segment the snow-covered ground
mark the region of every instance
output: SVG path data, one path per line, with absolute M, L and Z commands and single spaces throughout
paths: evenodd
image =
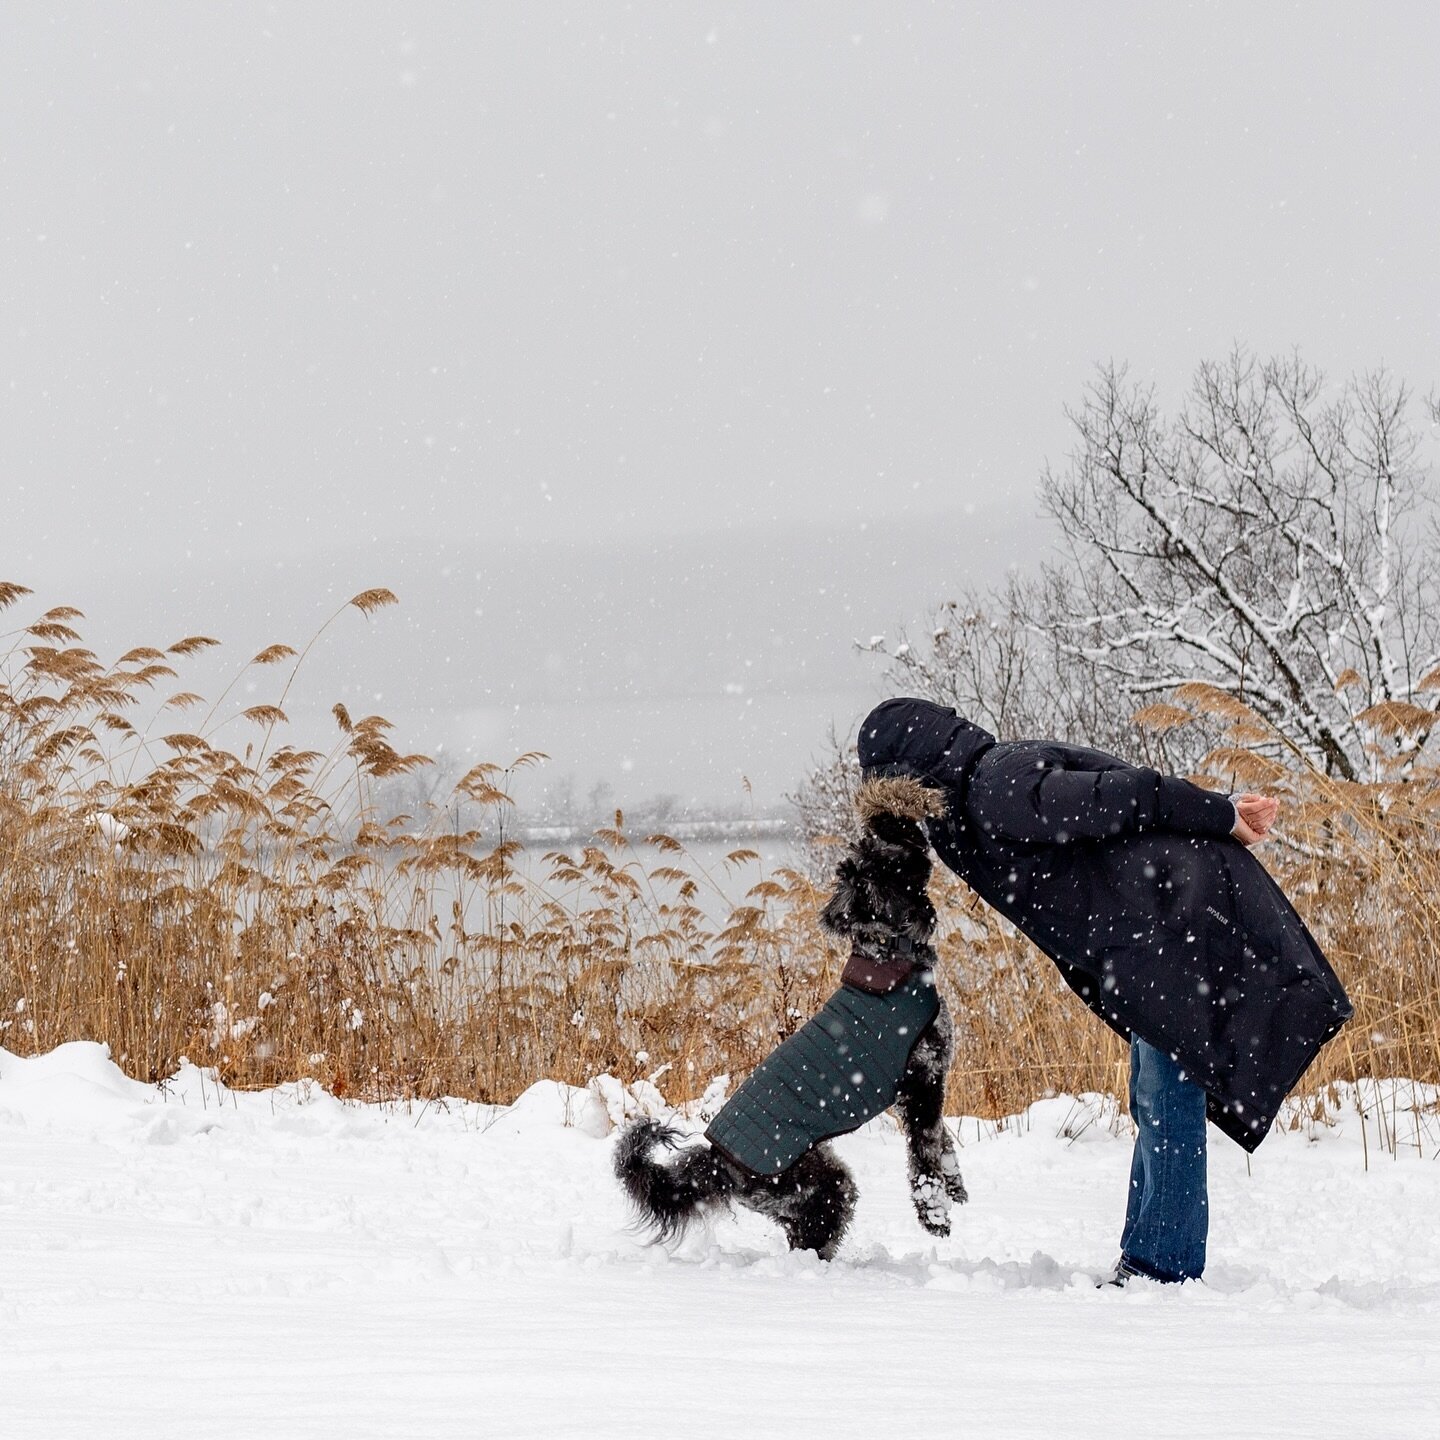
M 407 1110 L 341 1104 L 312 1086 L 233 1095 L 190 1068 L 161 1090 L 126 1080 L 96 1045 L 71 1045 L 32 1060 L 0 1053 L 0 1434 L 7 1440 L 58 1437 L 403 1437 L 1016 1436 L 1394 1437 L 1440 1435 L 1440 1169 L 1427 1142 L 1383 1157 L 1352 1111 L 1337 1129 L 1275 1135 L 1252 1161 L 1212 1131 L 1212 1264 L 1205 1286 L 1096 1291 L 1090 1277 L 1114 1258 L 1130 1148 L 1087 1103 L 1049 1100 L 1003 1130 L 962 1121 L 964 1172 L 973 1198 L 945 1243 L 927 1238 L 908 1212 L 899 1137 L 886 1120 L 840 1143 L 863 1187 L 856 1225 L 836 1264 L 788 1254 L 766 1223 L 747 1214 L 690 1237 L 672 1254 L 636 1240 L 611 1177 L 602 1108 L 585 1093 L 538 1085 L 507 1111 L 463 1104 Z

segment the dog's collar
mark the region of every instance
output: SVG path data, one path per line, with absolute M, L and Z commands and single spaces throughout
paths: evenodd
M 906 983 L 917 970 L 922 971 L 927 984 L 933 984 L 934 956 L 921 953 L 922 947 L 907 937 L 890 936 L 881 952 L 868 951 L 858 940 L 852 945 L 851 955 L 841 974 L 842 983 L 872 994 L 887 995 Z

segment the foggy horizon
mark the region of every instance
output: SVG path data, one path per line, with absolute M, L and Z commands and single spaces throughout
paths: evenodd
M 1201 359 L 1299 350 L 1334 379 L 1384 363 L 1423 394 L 1437 385 L 1440 288 L 1434 265 L 1440 96 L 1430 79 L 1440 22 L 1432 7 L 1027 7 L 729 6 L 702 14 L 675 6 L 407 9 L 368 3 L 294 8 L 241 4 L 16 10 L 3 23 L 0 250 L 6 278 L 0 575 L 90 614 L 86 637 L 104 651 L 210 629 L 226 642 L 216 678 L 272 640 L 300 643 L 348 592 L 389 585 L 402 608 L 336 628 L 307 666 L 294 720 L 312 728 L 346 695 L 397 720 L 399 744 L 503 760 L 532 747 L 552 753 L 545 780 L 720 803 L 746 778 L 772 804 L 879 695 L 880 667 L 850 642 L 920 624 L 946 598 L 1034 564 L 1046 541 L 1035 485 L 1072 445 L 1066 416 L 1101 363 L 1115 360 L 1172 406 Z

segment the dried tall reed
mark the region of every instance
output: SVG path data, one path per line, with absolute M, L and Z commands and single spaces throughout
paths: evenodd
M 796 869 L 763 874 L 715 926 L 702 892 L 731 882 L 706 873 L 670 835 L 627 836 L 621 816 L 578 849 L 546 855 L 538 872 L 521 865 L 510 791 L 513 777 L 540 757 L 475 767 L 422 815 L 382 814 L 383 782 L 429 762 L 393 748 L 385 719 L 334 710 L 338 740 L 328 753 L 284 745 L 286 699 L 306 650 L 269 645 L 242 672 L 289 666 L 275 700 L 225 715 L 185 689 L 159 699 L 186 658 L 216 642 L 191 636 L 162 650 L 140 646 L 106 666 L 81 644 L 78 612 L 62 606 L 21 627 L 0 657 L 0 1045 L 28 1052 L 78 1038 L 103 1040 L 130 1074 L 160 1081 L 184 1058 L 215 1067 L 230 1086 L 259 1086 L 311 1074 L 338 1094 L 380 1098 L 452 1095 L 505 1102 L 542 1076 L 582 1083 L 601 1071 L 629 1080 L 664 1067 L 671 1099 L 691 1098 L 721 1071 L 738 1077 L 819 1005 L 834 984 L 842 958 L 815 921 L 824 896 Z M 1211 782 L 1276 789 L 1287 797 L 1280 840 L 1264 852 L 1332 956 L 1357 1003 L 1357 1017 L 1306 1079 L 1308 1094 L 1337 1081 L 1400 1075 L 1440 1084 L 1440 965 L 1436 956 L 1440 782 L 1413 760 L 1383 784 L 1342 786 L 1289 765 L 1261 721 L 1225 698 L 1231 743 L 1210 757 Z M 942 978 L 959 1022 L 950 1104 L 962 1113 L 1002 1116 L 1049 1092 L 1124 1091 L 1125 1055 L 1118 1041 L 1085 1013 L 1034 948 L 941 871 L 934 882 L 943 917 Z M 1220 703 L 1193 686 L 1185 709 L 1152 706 L 1136 723 L 1171 727 Z M 236 717 L 255 732 L 239 754 L 217 742 L 220 728 Z M 371 589 L 342 606 L 369 613 L 395 598 Z M 27 590 L 2 584 L 0 611 L 23 601 Z M 1416 717 L 1379 717 L 1399 734 Z M 727 873 L 756 859 L 734 851 Z
M 679 1084 L 751 1063 L 818 1000 L 829 953 L 814 947 L 810 889 L 790 871 L 763 877 L 721 927 L 709 926 L 700 890 L 716 884 L 665 834 L 630 843 L 621 817 L 576 852 L 547 855 L 538 882 L 519 867 L 509 781 L 540 757 L 526 754 L 507 768 L 478 764 L 422 816 L 380 813 L 384 782 L 430 762 L 391 745 L 387 720 L 333 709 L 339 738 L 328 754 L 277 743 L 287 722 L 283 706 L 305 652 L 271 644 L 241 671 L 290 666 L 276 700 L 227 715 L 183 689 L 158 702 L 143 729 L 132 718 L 185 659 L 216 643 L 199 635 L 160 649 L 139 646 L 108 667 L 81 645 L 77 611 L 62 606 L 15 631 L 0 658 L 0 1044 L 35 1051 L 78 1037 L 104 1040 L 129 1072 L 153 1081 L 171 1074 L 182 1057 L 215 1067 L 229 1083 L 243 1087 L 312 1073 L 342 1096 L 453 1095 L 505 1101 L 541 1075 L 581 1081 L 602 1070 L 633 1076 L 644 1051 L 676 1066 Z M 253 727 L 256 738 L 237 754 L 216 736 L 234 718 Z M 344 606 L 367 613 L 394 601 L 377 588 Z M 16 605 L 29 591 L 2 584 L 0 610 Z M 178 727 L 188 712 L 205 715 L 194 729 Z

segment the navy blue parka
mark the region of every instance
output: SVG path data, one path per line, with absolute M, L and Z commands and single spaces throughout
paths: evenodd
M 1135 1034 L 1172 1055 L 1206 1092 L 1209 1119 L 1250 1152 L 1267 1135 L 1281 1103 L 1323 1045 L 1353 1013 L 1345 992 L 1309 931 L 1260 862 L 1231 836 L 1236 814 L 1229 798 L 1101 752 L 1048 741 L 1000 742 L 947 707 L 904 697 L 884 702 L 866 718 L 858 741 L 865 774 L 907 775 L 946 791 L 947 815 L 929 822 L 930 841 L 944 863 L 1047 953 L 1085 1004 L 1124 1037 Z

